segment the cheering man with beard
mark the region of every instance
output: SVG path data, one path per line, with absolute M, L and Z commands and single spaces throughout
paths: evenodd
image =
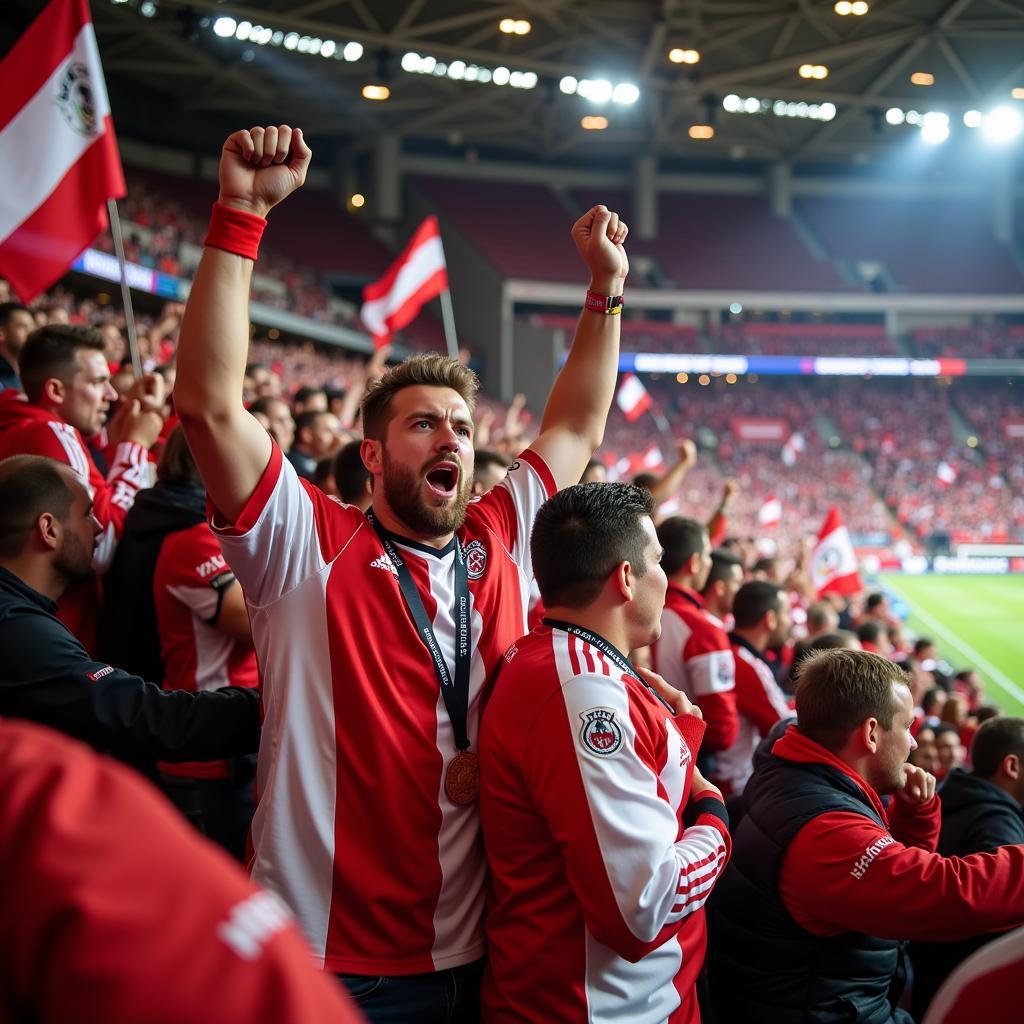
M 248 334 L 246 304 L 259 239 L 269 210 L 303 183 L 311 155 L 299 131 L 283 126 L 236 132 L 224 144 L 219 196 L 185 316 L 179 349 L 176 407 L 205 482 L 223 551 L 245 591 L 262 678 L 265 719 L 258 774 L 260 801 L 253 824 L 254 878 L 286 899 L 296 913 L 317 959 L 343 979 L 370 1020 L 474 1021 L 484 945 L 482 924 L 485 869 L 479 834 L 476 743 L 480 710 L 502 652 L 525 630 L 531 566 L 529 539 L 534 513 L 552 492 L 577 481 L 601 440 L 616 378 L 621 291 L 629 267 L 622 247 L 627 227 L 603 205 L 588 211 L 571 232 L 592 279 L 572 349 L 550 395 L 538 438 L 492 492 L 472 504 L 474 375 L 456 362 L 437 355 L 414 357 L 380 377 L 364 396 L 362 458 L 374 481 L 374 505 L 365 515 L 300 481 L 269 436 L 244 409 L 241 400 Z

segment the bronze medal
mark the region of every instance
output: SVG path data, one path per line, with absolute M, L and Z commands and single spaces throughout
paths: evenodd
M 444 783 L 445 792 L 453 804 L 460 806 L 471 804 L 477 799 L 479 791 L 479 760 L 476 753 L 466 750 L 460 750 L 447 766 Z

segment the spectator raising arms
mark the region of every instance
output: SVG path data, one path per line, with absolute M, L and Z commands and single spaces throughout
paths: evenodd
M 212 522 L 227 560 L 245 590 L 262 678 L 265 719 L 258 773 L 260 801 L 253 823 L 254 879 L 281 895 L 296 912 L 318 963 L 342 975 L 371 1019 L 452 1020 L 473 1013 L 482 957 L 484 862 L 478 833 L 476 742 L 480 709 L 503 651 L 524 631 L 532 566 L 528 540 L 536 509 L 556 489 L 576 482 L 601 440 L 616 378 L 620 298 L 628 267 L 623 245 L 627 227 L 603 205 L 593 208 L 573 226 L 572 237 L 592 278 L 572 349 L 548 399 L 538 438 L 491 493 L 468 505 L 472 481 L 474 376 L 456 361 L 437 356 L 412 358 L 372 383 L 363 401 L 362 459 L 374 479 L 374 504 L 368 515 L 339 504 L 299 477 L 270 437 L 241 404 L 248 340 L 247 297 L 264 216 L 304 182 L 311 155 L 300 130 L 273 126 L 234 133 L 223 146 L 219 199 L 184 317 L 179 349 L 176 406 L 215 511 Z

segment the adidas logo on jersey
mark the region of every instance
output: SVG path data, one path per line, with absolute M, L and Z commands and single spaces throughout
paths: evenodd
M 385 552 L 370 562 L 370 567 L 386 570 L 393 574 L 397 579 L 398 573 L 389 556 Z

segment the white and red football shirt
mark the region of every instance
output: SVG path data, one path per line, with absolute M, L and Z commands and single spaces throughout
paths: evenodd
M 275 444 L 266 472 L 233 527 L 214 526 L 227 559 L 245 590 L 261 674 L 264 720 L 257 781 L 259 801 L 252 828 L 255 880 L 281 895 L 296 913 L 316 957 L 331 971 L 381 975 L 430 972 L 474 961 L 484 955 L 483 921 L 485 870 L 477 807 L 452 805 L 444 791 L 443 776 L 457 749 L 434 667 L 405 604 L 394 569 L 377 535 L 359 510 L 336 501 L 296 475 Z M 528 538 L 537 509 L 556 487 L 543 459 L 529 449 L 514 463 L 504 481 L 470 506 L 458 535 L 467 556 L 472 647 L 467 731 L 474 750 L 489 677 L 508 645 L 524 632 L 532 569 Z M 454 542 L 443 549 L 398 543 L 453 675 L 455 661 Z
M 707 611 L 702 597 L 694 591 L 669 582 L 661 623 L 661 637 L 652 647 L 652 657 L 655 670 L 701 708 L 707 727 L 704 744 L 711 751 L 723 750 L 734 742 L 738 726 L 734 688 L 735 684 L 734 661 L 728 638 L 720 621 Z
M 235 577 L 223 556 L 218 538 L 205 522 L 171 534 L 163 541 L 154 571 L 153 588 L 162 659 L 165 667 L 164 688 L 200 692 L 215 690 L 225 686 L 257 687 L 258 669 L 252 644 L 236 640 L 215 628 L 226 590 L 235 584 Z M 222 760 L 198 763 L 161 764 L 161 770 L 169 774 L 192 778 L 226 778 L 229 764 Z
M 762 738 L 768 734 L 777 721 L 793 714 L 793 710 L 777 682 L 770 666 L 751 649 L 734 638 L 731 647 L 735 660 L 735 690 L 739 724 L 737 737 L 731 746 L 717 755 L 715 781 L 727 793 L 741 793 L 753 770 L 753 756 Z
M 728 859 L 730 844 L 722 800 L 710 794 L 688 806 L 693 769 L 705 724 L 693 716 L 676 717 L 635 678 L 578 635 L 542 624 L 510 648 L 485 713 L 481 734 L 481 819 L 491 875 L 487 929 L 489 955 L 482 995 L 482 1018 L 488 1021 L 698 1022 L 694 985 L 703 963 L 707 938 L 703 906 Z

